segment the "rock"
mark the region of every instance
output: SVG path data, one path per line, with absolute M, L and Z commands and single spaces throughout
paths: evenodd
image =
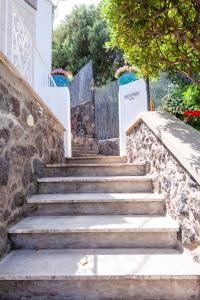
M 40 135 L 36 138 L 35 143 L 35 145 L 38 151 L 40 157 L 42 157 L 43 149 L 43 144 L 42 137 Z
M 43 176 L 45 170 L 45 166 L 43 162 L 41 160 L 35 159 L 33 161 L 33 173 L 39 178 Z
M 200 246 L 198 247 L 194 250 L 192 252 L 193 257 L 195 262 L 199 263 L 200 265 Z
M 16 140 L 18 140 L 22 137 L 24 132 L 23 128 L 19 125 L 16 125 L 13 130 L 13 133 Z
M 10 211 L 7 209 L 0 208 L 0 225 L 2 223 L 3 224 L 4 223 L 9 219 L 10 215 Z
M 76 144 L 76 138 L 95 138 L 95 116 L 94 101 L 89 101 L 80 104 L 71 108 L 71 123 L 73 140 Z
M 2 226 L 0 228 L 0 256 L 6 251 L 7 245 L 7 235 L 6 228 Z
M 25 163 L 23 173 L 22 180 L 24 188 L 25 187 L 29 184 L 33 182 L 33 175 L 31 163 L 29 161 Z
M 0 186 L 6 186 L 8 182 L 10 167 L 10 159 L 4 157 L 0 157 Z
M 48 137 L 48 144 L 50 148 L 50 149 L 54 149 L 55 147 L 56 142 L 54 136 L 52 135 Z
M 17 98 L 13 97 L 11 97 L 10 102 L 11 100 L 12 109 L 13 110 L 11 110 L 13 114 L 17 117 L 20 115 L 20 103 Z
M 25 196 L 23 192 L 22 191 L 17 193 L 14 195 L 14 201 L 15 207 L 22 207 L 24 205 L 25 201 Z
M 27 148 L 27 157 L 29 157 L 30 158 L 34 156 L 34 154 L 37 154 L 38 152 L 35 146 L 33 145 L 28 145 Z
M 118 156 L 119 154 L 119 140 L 117 137 L 116 139 L 112 139 L 102 140 L 98 141 L 98 154 L 109 156 Z
M 8 90 L 4 85 L 0 83 L 0 111 L 4 113 L 9 113 L 10 109 L 9 104 L 9 97 Z
M 11 151 L 12 157 L 18 155 L 25 158 L 27 155 L 27 150 L 26 146 L 17 145 L 16 147 L 12 147 Z
M 6 145 L 9 141 L 10 139 L 10 131 L 5 128 L 1 130 L 0 131 L 0 138 L 1 144 L 3 141 Z

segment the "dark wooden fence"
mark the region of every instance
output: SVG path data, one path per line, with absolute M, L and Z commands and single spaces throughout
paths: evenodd
M 86 65 L 85 65 L 75 77 L 69 87 L 70 91 L 71 107 L 77 106 L 84 102 L 94 101 L 95 109 L 94 113 L 95 125 L 95 137 L 100 140 L 115 138 L 119 138 L 119 118 L 118 95 L 119 90 L 117 81 L 111 83 L 105 86 L 98 88 L 93 89 L 93 78 L 92 63 L 90 62 Z M 74 124 L 79 121 L 74 119 L 72 122 Z
M 69 87 L 71 100 L 71 107 L 75 106 L 81 103 L 94 100 L 93 99 L 94 94 L 93 89 L 93 77 L 92 62 L 89 62 L 89 63 L 85 65 L 75 77 L 73 81 L 71 83 Z
M 95 130 L 96 136 L 98 140 L 102 140 L 106 139 L 115 138 L 119 137 L 119 115 L 118 94 L 118 90 L 119 92 L 117 80 L 116 82 L 112 82 L 112 83 L 102 87 L 98 88 L 96 88 L 94 92 L 95 106 Z

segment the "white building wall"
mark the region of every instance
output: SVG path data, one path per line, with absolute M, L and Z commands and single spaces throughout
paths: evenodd
M 36 13 L 36 10 L 23 0 L 0 0 L 0 49 L 9 59 L 12 62 L 19 72 L 29 83 L 33 84 L 33 59 L 34 61 L 33 45 L 35 42 Z
M 37 3 L 36 24 L 36 47 L 38 50 L 50 74 L 51 68 L 51 52 L 52 36 L 53 20 L 53 16 L 52 11 L 53 13 L 53 7 L 50 1 L 46 0 L 39 0 Z
M 139 113 L 142 112 L 147 111 L 147 96 L 146 85 L 146 84 L 144 80 L 142 79 L 123 85 L 119 87 L 119 126 L 120 148 L 120 155 L 122 156 L 126 156 L 126 132 L 129 127 L 134 123 L 134 120 Z

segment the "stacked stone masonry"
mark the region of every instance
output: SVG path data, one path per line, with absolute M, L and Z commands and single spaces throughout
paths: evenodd
M 181 229 L 180 238 L 184 246 L 190 250 L 191 250 L 196 260 L 200 261 L 200 207 L 199 203 L 200 199 L 200 186 L 190 175 L 174 157 L 170 152 L 154 134 L 144 122 L 140 122 L 138 127 L 132 129 L 127 136 L 127 153 L 129 162 L 146 162 L 147 175 L 153 175 L 155 191 L 159 193 L 163 193 L 165 196 L 168 213 L 180 222 Z
M 91 139 L 95 137 L 95 108 L 94 101 L 89 101 L 80 104 L 71 108 L 71 124 L 73 140 L 76 142 L 76 140 L 78 141 L 86 139 Z
M 76 151 L 76 148 L 79 147 L 83 153 L 86 151 L 93 151 L 97 154 L 109 156 L 114 156 L 119 155 L 119 138 L 115 138 L 102 140 L 97 140 L 96 136 L 95 127 L 95 101 L 87 101 L 75 106 L 71 107 L 71 124 L 73 141 L 72 142 L 72 149 Z
M 47 110 L 39 104 L 31 90 L 21 81 L 5 65 L 0 59 L 0 256 L 7 251 L 9 247 L 6 235 L 6 228 L 10 223 L 15 222 L 27 213 L 27 208 L 26 201 L 27 195 L 33 194 L 37 192 L 36 179 L 43 175 L 44 164 L 49 163 L 60 163 L 64 161 L 63 128 Z

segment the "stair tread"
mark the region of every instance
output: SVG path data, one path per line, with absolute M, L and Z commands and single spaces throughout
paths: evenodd
M 79 193 L 81 194 L 75 193 L 71 193 L 73 194 L 41 194 L 35 195 L 29 198 L 28 198 L 27 202 L 30 203 L 42 203 L 40 204 L 47 203 L 70 203 L 75 202 L 79 203 L 86 202 L 92 203 L 93 202 L 100 202 L 98 203 L 105 202 L 140 202 L 159 202 L 163 200 L 163 195 L 159 194 L 149 193 Z
M 105 163 L 93 164 L 95 163 L 82 164 L 76 163 L 78 164 L 71 164 L 67 163 L 69 164 L 47 164 L 46 167 L 49 168 L 63 168 L 78 167 L 76 168 L 85 167 L 117 167 L 124 167 L 131 166 L 129 167 L 138 166 L 145 166 L 145 164 L 143 163 L 136 163 L 132 164 L 126 163 Z
M 125 181 L 129 182 L 134 181 L 147 181 L 152 180 L 152 177 L 150 176 L 96 176 L 90 177 L 84 176 L 80 177 L 70 176 L 68 177 L 47 177 L 41 178 L 37 180 L 39 183 L 43 183 L 60 182 L 108 182 Z
M 200 278 L 200 266 L 193 261 L 191 255 L 185 254 L 180 254 L 176 249 L 88 249 L 63 249 L 59 250 L 41 250 L 37 251 L 31 250 L 16 250 L 9 253 L 0 263 L 0 280 L 60 280 L 75 279 L 84 280 L 128 278 L 134 279 L 161 279 L 172 278 L 189 279 Z
M 90 216 L 35 216 L 27 217 L 15 225 L 11 226 L 8 230 L 8 232 L 13 234 L 28 233 L 47 233 L 88 232 L 156 232 L 176 232 L 179 230 L 179 226 L 177 222 L 168 216 L 141 216 L 119 215 L 92 215 Z
M 98 160 L 104 159 L 108 159 L 106 160 L 113 159 L 124 159 L 125 161 L 126 157 L 118 156 L 107 156 L 99 155 L 95 157 L 92 157 L 92 159 L 100 159 Z M 76 160 L 80 158 L 77 157 L 72 157 L 70 158 L 66 158 L 66 160 Z M 88 157 L 80 157 L 82 159 L 86 159 L 87 161 Z

